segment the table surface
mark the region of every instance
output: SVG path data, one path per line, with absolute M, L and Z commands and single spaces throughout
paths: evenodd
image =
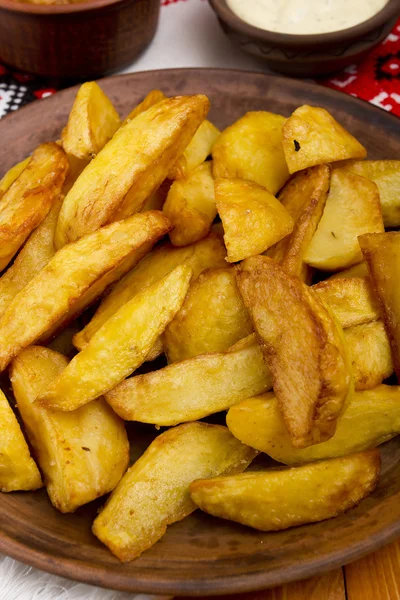
M 343 568 L 301 582 L 297 582 L 261 592 L 226 596 L 223 600 L 400 600 L 400 540 L 392 543 L 378 551 Z
M 242 54 L 232 47 L 222 32 L 206 0 L 162 0 L 163 9 L 157 34 L 153 43 L 125 73 L 150 69 L 195 66 L 226 67 L 253 70 L 266 70 L 256 60 Z M 225 597 L 232 600 L 400 600 L 400 541 L 396 541 L 377 552 L 343 568 L 321 576 L 262 592 Z M 12 573 L 7 565 L 7 575 L 10 579 L 9 586 L 4 590 L 5 579 L 0 575 L 0 600 L 48 600 L 123 600 L 134 599 L 135 595 L 108 592 L 87 586 L 70 584 L 65 580 L 42 574 L 38 571 L 32 570 L 31 574 L 36 573 L 43 586 L 32 596 L 19 572 Z M 332 86 L 362 97 L 383 108 L 399 114 L 400 98 L 400 76 L 384 91 L 362 85 L 362 76 L 355 91 L 350 87 L 357 84 L 355 71 L 350 69 L 332 82 Z M 400 70 L 400 55 L 390 54 L 388 47 L 389 56 L 394 56 L 389 68 Z M 400 25 L 391 36 L 388 42 L 397 43 L 400 38 Z M 156 598 L 140 594 L 135 600 L 151 600 Z M 53 91 L 40 90 L 46 94 L 34 94 L 39 98 Z M 207 31 L 207 44 L 204 44 L 204 31 Z M 15 568 L 20 570 L 20 565 L 13 561 Z

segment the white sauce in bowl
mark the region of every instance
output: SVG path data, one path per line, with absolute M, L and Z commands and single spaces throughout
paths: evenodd
M 389 0 L 227 0 L 228 5 L 234 13 L 247 23 L 265 30 L 282 33 L 293 34 L 318 34 L 342 30 L 355 26 L 367 20 L 375 15 L 387 4 Z

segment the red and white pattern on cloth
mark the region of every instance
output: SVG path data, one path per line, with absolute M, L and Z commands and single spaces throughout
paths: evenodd
M 387 111 L 400 116 L 400 18 L 391 34 L 359 65 L 353 65 L 347 68 L 341 73 L 324 82 L 325 85 L 363 99 Z

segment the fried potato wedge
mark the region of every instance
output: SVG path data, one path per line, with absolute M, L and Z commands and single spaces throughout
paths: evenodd
M 89 160 L 95 156 L 105 145 L 109 141 L 120 126 L 119 116 L 111 101 L 95 81 L 82 83 L 77 93 L 69 116 L 67 124 L 62 133 L 62 145 L 67 154 L 77 158 Z
M 53 206 L 47 216 L 38 227 L 34 230 L 21 250 L 13 263 L 7 270 L 0 279 L 0 317 L 2 316 L 13 299 L 40 271 L 50 260 L 56 252 L 54 244 L 54 233 L 62 200 L 60 196 L 55 201 Z
M 294 225 L 292 233 L 270 248 L 266 254 L 281 263 L 289 272 L 305 281 L 309 279 L 309 268 L 304 261 L 304 255 L 308 247 L 320 221 L 328 195 L 330 183 L 330 168 L 326 165 L 321 165 L 296 174 L 287 183 L 279 195 L 278 199 L 293 219 Z
M 284 154 L 290 174 L 316 165 L 349 159 L 362 159 L 366 157 L 367 153 L 365 148 L 347 131 L 337 122 L 329 112 L 321 108 L 304 105 L 295 110 L 283 126 L 283 144 Z
M 379 301 L 382 316 L 390 343 L 394 367 L 398 378 L 400 378 L 400 290 L 399 286 L 400 270 L 400 232 L 391 232 L 387 233 L 362 235 L 358 238 L 361 249 L 369 269 L 375 294 Z
M 366 452 L 281 470 L 262 471 L 195 481 L 190 486 L 191 497 L 195 504 L 204 511 L 216 516 L 234 521 L 262 531 L 276 531 L 303 524 L 317 522 L 338 516 L 356 506 L 376 488 L 380 472 L 380 458 L 379 451 L 375 449 Z
M 357 161 L 347 164 L 345 169 L 349 171 L 367 178 L 373 181 L 377 184 L 379 190 L 382 213 L 385 227 L 396 227 L 400 226 L 400 160 L 380 160 L 378 161 Z
M 94 521 L 93 532 L 122 562 L 127 562 L 137 557 L 159 540 L 165 533 L 168 525 L 181 520 L 195 510 L 195 506 L 190 498 L 189 485 L 193 480 L 217 475 L 241 473 L 251 462 L 257 453 L 236 440 L 226 427 L 202 423 L 189 423 L 169 430 L 157 437 L 138 460 L 127 472 L 103 509 Z
M 234 269 L 211 269 L 204 271 L 192 285 L 180 310 L 168 326 L 163 335 L 163 345 L 169 363 L 180 361 L 196 356 L 213 352 L 224 352 L 234 344 L 252 333 L 253 327 L 247 310 L 244 305 L 236 284 Z
M 328 279 L 311 287 L 318 295 L 321 300 L 326 303 L 342 326 L 344 328 L 376 320 L 380 318 L 380 310 L 379 305 L 373 293 L 372 287 L 369 278 L 356 277 L 352 278 L 346 278 Z
M 272 386 L 270 374 L 264 362 L 260 348 L 253 334 L 231 348 L 229 352 L 203 355 L 170 365 L 157 371 L 129 378 L 107 394 L 106 399 L 116 413 L 126 420 L 130 420 L 168 426 L 203 418 L 214 413 L 224 410 L 244 399 L 270 390 Z
M 74 241 L 106 224 L 126 218 L 140 210 L 148 197 L 157 189 L 165 179 L 169 170 L 185 149 L 198 127 L 205 117 L 209 107 L 209 101 L 204 95 L 184 96 L 164 100 L 141 113 L 117 131 L 113 137 L 83 171 L 65 198 L 60 214 L 56 232 L 56 245 L 59 249 L 68 242 Z
M 191 141 L 182 155 L 177 161 L 168 174 L 168 178 L 173 180 L 178 179 L 182 179 L 188 177 L 189 173 L 205 161 L 211 153 L 213 145 L 221 133 L 210 121 L 204 120 L 200 125 Z
M 112 224 L 58 251 L 48 263 L 13 299 L 0 320 L 0 370 L 4 369 L 11 360 L 15 356 L 25 347 L 35 342 L 70 312 L 94 284 L 100 280 L 110 271 L 117 268 L 126 258 L 152 239 L 156 240 L 159 236 L 168 231 L 169 225 L 165 216 L 159 212 L 150 212 L 136 215 L 129 219 Z
M 23 420 L 30 442 L 34 450 L 43 474 L 49 497 L 53 505 L 62 512 L 72 512 L 81 506 L 113 490 L 118 483 L 127 468 L 129 459 L 129 444 L 123 422 L 113 412 L 103 399 L 98 399 L 88 405 L 70 413 L 48 410 L 39 406 L 35 400 L 65 368 L 68 362 L 64 356 L 47 348 L 36 346 L 31 346 L 19 354 L 14 360 L 11 367 L 11 380 L 19 411 Z
M 184 248 L 175 248 L 169 244 L 161 246 L 144 258 L 134 269 L 118 282 L 109 294 L 104 298 L 94 316 L 87 326 L 74 337 L 74 344 L 77 349 L 82 350 L 102 325 L 124 304 L 133 298 L 137 293 L 161 279 L 177 266 L 185 262 L 193 269 L 193 280 L 197 278 L 202 271 L 207 268 L 221 268 L 226 266 L 225 258 L 226 250 L 219 236 L 211 233 L 207 238 Z
M 253 182 L 236 179 L 224 179 L 220 178 L 215 180 L 215 198 L 218 212 L 224 228 L 224 239 L 228 254 L 227 258 L 228 262 L 236 262 L 255 255 L 260 254 L 292 232 L 293 228 L 293 219 L 283 205 L 266 189 Z
M 209 160 L 195 168 L 186 178 L 174 181 L 169 191 L 163 210 L 174 226 L 169 235 L 173 246 L 185 246 L 204 238 L 209 232 L 213 221 L 217 214 L 214 192 L 214 181 L 212 173 L 212 164 Z
M 238 178 L 253 181 L 264 187 L 272 194 L 276 194 L 286 182 L 289 176 L 288 169 L 284 155 L 282 141 L 282 128 L 286 120 L 283 116 L 263 111 L 249 112 L 222 132 L 214 144 L 212 150 L 215 178 Z
M 364 261 L 353 266 L 338 272 L 330 276 L 330 280 L 338 279 L 340 278 L 369 277 L 369 272 L 367 263 Z
M 294 447 L 301 448 L 327 440 L 335 434 L 337 420 L 352 389 L 352 378 L 349 358 L 345 346 L 342 330 L 327 308 L 310 288 L 288 272 L 274 260 L 260 256 L 243 261 L 236 269 L 237 283 L 245 305 L 250 312 L 256 332 L 259 337 L 263 354 L 272 376 L 274 390 Z
M 68 160 L 69 164 L 69 171 L 63 187 L 62 192 L 63 196 L 65 197 L 73 186 L 80 175 L 89 163 L 91 161 L 87 159 L 79 159 L 71 155 L 67 155 Z
M 35 462 L 31 456 L 28 445 L 25 439 L 18 422 L 3 392 L 0 389 L 0 422 L 1 426 L 0 443 L 0 492 L 24 491 L 40 489 L 43 486 L 40 474 Z
M 30 156 L 13 166 L 0 180 L 0 201 L 4 194 L 19 176 L 29 163 L 31 159 Z
M 187 292 L 192 275 L 190 267 L 184 264 L 177 267 L 160 281 L 145 289 L 118 310 L 100 329 L 92 338 L 86 348 L 76 355 L 60 375 L 37 400 L 42 406 L 67 411 L 74 410 L 107 392 L 120 383 L 143 363 L 159 336 L 181 307 Z
M 63 150 L 56 143 L 46 143 L 38 147 L 34 152 L 28 164 L 4 194 L 0 204 L 0 271 L 5 268 L 31 233 L 44 219 L 62 190 L 63 185 L 68 172 L 68 160 Z
M 357 325 L 344 330 L 345 341 L 351 360 L 355 386 L 356 390 L 372 389 L 382 383 L 386 378 L 390 377 L 394 370 L 390 347 L 390 343 L 382 321 L 378 320 L 373 322 Z
M 227 424 L 230 430 L 237 439 L 267 454 L 280 463 L 292 465 L 343 456 L 377 447 L 400 433 L 400 387 L 381 385 L 374 389 L 356 392 L 340 419 L 334 436 L 329 440 L 304 449 L 293 448 L 275 397 L 272 392 L 240 402 L 229 410 L 227 417 Z
M 384 228 L 379 198 L 379 192 L 375 183 L 367 179 L 338 168 L 332 172 L 330 190 L 323 214 L 317 229 L 305 254 L 304 260 L 310 265 L 321 270 L 332 271 L 346 268 L 361 262 L 363 258 L 357 237 L 365 233 L 383 232 Z
M 141 113 L 146 111 L 151 107 L 166 99 L 166 97 L 163 92 L 157 89 L 154 89 L 149 92 L 142 102 L 137 105 L 128 115 L 124 120 L 123 125 L 127 124 L 128 122 L 132 120 Z

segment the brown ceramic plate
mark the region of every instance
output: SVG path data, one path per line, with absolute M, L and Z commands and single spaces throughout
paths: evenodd
M 379 485 L 375 492 L 355 509 L 335 519 L 276 533 L 262 533 L 197 512 L 181 522 L 170 526 L 161 541 L 135 561 L 122 566 L 89 530 L 98 505 L 89 505 L 71 515 L 62 515 L 52 508 L 44 492 L 0 494 L 0 551 L 41 569 L 90 583 L 126 591 L 181 595 L 198 595 L 236 593 L 261 589 L 310 576 L 346 563 L 376 549 L 400 534 L 400 437 L 382 446 L 383 468 Z M 212 105 L 210 117 L 219 127 L 225 127 L 247 111 L 263 109 L 287 115 L 300 104 L 308 103 L 325 107 L 367 147 L 372 158 L 398 158 L 400 145 L 400 121 L 380 110 L 346 95 L 299 81 L 239 71 L 187 69 L 141 73 L 105 79 L 100 83 L 124 116 L 151 88 L 159 87 L 168 95 L 200 92 L 209 95 Z M 23 158 L 41 142 L 57 138 L 67 118 L 76 90 L 72 88 L 24 108 L 0 122 L 0 166 L 1 172 Z M 133 447 L 144 437 L 131 429 Z

